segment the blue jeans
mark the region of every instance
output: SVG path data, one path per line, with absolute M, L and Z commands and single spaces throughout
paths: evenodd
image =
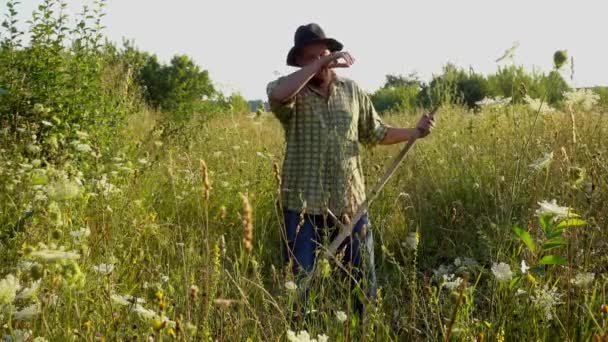
M 317 248 L 322 245 L 324 237 L 328 235 L 328 231 L 335 228 L 329 236 L 331 241 L 337 234 L 339 230 L 332 218 L 328 216 L 305 214 L 304 222 L 299 228 L 300 220 L 300 212 L 284 209 L 286 247 L 283 250 L 285 262 L 292 263 L 294 274 L 301 277 L 310 273 L 314 268 Z M 352 275 L 358 282 L 367 275 L 368 294 L 372 299 L 376 299 L 376 277 L 374 266 L 373 233 L 366 213 L 364 214 L 354 227 L 353 232 L 340 246 L 338 251 L 344 250 L 344 255 L 341 261 L 343 265 L 351 265 L 353 270 Z M 358 311 L 362 311 L 362 304 L 358 300 L 354 303 Z M 363 231 L 364 236 L 361 236 L 363 226 L 367 226 Z M 360 252 L 363 247 L 365 256 Z

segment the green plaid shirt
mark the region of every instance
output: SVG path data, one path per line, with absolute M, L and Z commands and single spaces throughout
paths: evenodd
M 336 215 L 353 212 L 365 199 L 365 185 L 360 154 L 359 142 L 371 147 L 384 139 L 388 128 L 381 120 L 367 95 L 354 81 L 337 76 L 334 72 L 329 98 L 324 98 L 319 91 L 309 84 L 287 103 L 270 102 L 270 107 L 285 129 L 286 151 L 282 169 L 282 203 L 284 208 L 300 212 L 304 208 L 309 214 L 324 214 L 327 207 Z M 285 78 L 282 77 L 268 84 L 267 91 L 269 96 L 274 87 Z

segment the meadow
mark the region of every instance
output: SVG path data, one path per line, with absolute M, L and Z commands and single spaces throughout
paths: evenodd
M 149 104 L 134 74 L 142 55 L 101 42 L 100 23 L 103 5 L 83 15 L 83 24 L 65 30 L 53 11 L 60 2 L 47 0 L 34 17 L 30 45 L 19 45 L 19 33 L 12 20 L 5 21 L 0 52 L 0 267 L 0 334 L 4 341 L 209 341 L 608 341 L 608 113 L 595 94 L 585 89 L 569 89 L 553 109 L 539 97 L 518 101 L 495 97 L 481 100 L 474 109 L 459 103 L 442 103 L 437 116 L 437 127 L 429 137 L 419 140 L 369 211 L 375 242 L 375 266 L 379 284 L 376 303 L 367 301 L 363 317 L 356 315 L 350 298 L 361 294 L 341 267 L 332 260 L 321 259 L 309 287 L 308 314 L 300 315 L 302 287 L 285 266 L 281 253 L 282 212 L 279 203 L 280 175 L 284 150 L 284 131 L 272 112 L 237 110 L 238 100 L 215 93 L 213 100 L 193 108 L 174 101 L 174 111 L 163 110 Z M 371 189 L 402 145 L 361 148 L 367 188 Z M 423 109 L 382 114 L 386 124 L 398 127 L 414 125 Z M 168 73 L 189 62 L 183 58 L 162 70 Z M 170 93 L 162 99 L 183 99 L 188 93 Z M 200 82 L 205 83 L 207 75 L 192 67 Z M 16 11 L 10 1 L 8 19 Z

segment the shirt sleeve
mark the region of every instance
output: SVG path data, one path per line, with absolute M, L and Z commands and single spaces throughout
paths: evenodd
M 291 98 L 284 102 L 280 102 L 272 100 L 270 95 L 273 89 L 283 81 L 285 77 L 281 77 L 267 84 L 267 94 L 270 107 L 271 110 L 280 121 L 284 124 L 293 116 L 295 109 L 295 96 Z
M 360 109 L 358 128 L 359 142 L 369 147 L 376 145 L 384 139 L 388 130 L 389 126 L 385 124 L 377 113 L 370 98 L 364 91 L 357 87 Z

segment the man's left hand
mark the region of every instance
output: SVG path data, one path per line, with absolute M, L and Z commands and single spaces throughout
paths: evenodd
M 433 115 L 425 112 L 419 120 L 416 126 L 417 129 L 419 133 L 419 137 L 422 138 L 427 136 L 435 126 L 435 123 Z

